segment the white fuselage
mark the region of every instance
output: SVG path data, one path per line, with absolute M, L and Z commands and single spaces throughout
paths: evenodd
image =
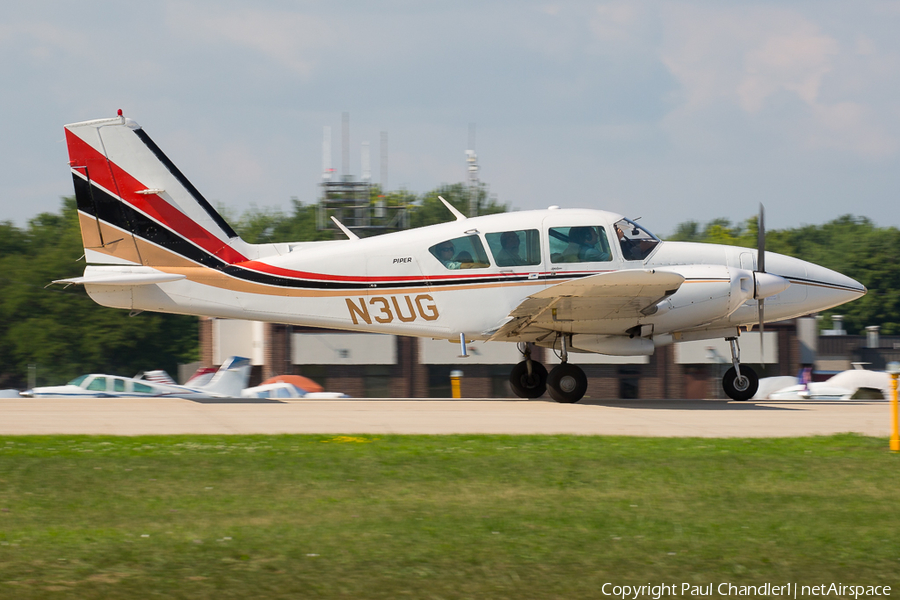
M 743 247 L 661 241 L 643 261 L 626 260 L 612 233 L 620 215 L 597 210 L 559 209 L 490 215 L 357 240 L 252 246 L 256 259 L 225 273 L 205 267 L 89 266 L 86 272 L 149 269 L 156 272 L 184 275 L 183 280 L 122 287 L 85 284 L 90 296 L 99 303 L 113 307 L 264 321 L 319 327 L 437 338 L 489 339 L 525 299 L 559 283 L 593 274 L 627 270 L 673 271 L 684 277 L 684 283 L 639 322 L 656 346 L 679 339 L 724 337 L 723 332 L 757 324 L 757 301 L 752 299 L 757 252 Z M 766 299 L 766 321 L 783 320 L 827 309 L 861 296 L 866 289 L 852 279 L 814 264 L 782 255 L 766 253 L 766 270 L 791 282 L 788 288 Z M 428 250 L 439 242 L 475 235 L 483 241 L 487 235 L 510 230 L 537 230 L 540 249 L 536 264 L 500 267 L 495 256 L 484 267 L 449 269 Z M 609 234 L 610 260 L 570 264 L 553 262 L 548 228 L 579 225 L 601 226 Z M 583 310 L 553 323 L 558 332 L 621 336 L 636 325 L 634 317 L 618 319 L 615 314 L 597 315 Z M 530 340 L 528 335 L 504 337 L 506 341 Z M 264 272 L 267 278 L 244 277 L 248 273 Z M 565 315 L 566 298 L 555 305 Z

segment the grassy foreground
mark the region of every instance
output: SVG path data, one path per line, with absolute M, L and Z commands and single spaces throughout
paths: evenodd
M 344 436 L 0 437 L 0 598 L 254 598 L 600 598 L 602 584 L 630 585 L 674 583 L 754 585 L 764 583 L 892 585 L 895 597 L 900 590 L 900 456 L 889 454 L 886 440 L 845 435 L 796 439 L 684 439 L 554 436 Z

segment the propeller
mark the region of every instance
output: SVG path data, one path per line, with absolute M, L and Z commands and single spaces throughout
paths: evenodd
M 754 275 L 755 288 L 755 294 L 758 295 L 759 287 L 759 279 L 758 274 L 765 274 L 765 236 L 764 213 L 764 207 L 761 202 L 759 206 L 758 229 L 757 252 L 757 271 Z M 758 313 L 760 340 L 760 353 L 764 356 L 764 298 L 758 297 Z
M 760 204 L 758 223 L 757 258 L 757 268 L 754 272 L 754 297 L 758 302 L 758 315 L 760 338 L 760 350 L 763 354 L 764 348 L 764 299 L 782 292 L 790 286 L 790 281 L 778 275 L 767 273 L 765 266 L 765 237 L 764 206 Z

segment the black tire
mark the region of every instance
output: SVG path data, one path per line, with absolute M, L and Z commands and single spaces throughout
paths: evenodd
M 737 373 L 734 367 L 729 368 L 726 372 L 723 378 L 723 387 L 726 394 L 735 401 L 745 401 L 753 397 L 757 391 L 759 386 L 759 380 L 757 375 L 753 369 L 742 365 L 740 368 L 741 377 L 737 378 Z
M 537 398 L 543 395 L 546 390 L 547 378 L 547 372 L 545 367 L 540 363 L 536 361 L 531 361 L 532 373 L 529 377 L 528 370 L 527 361 L 522 361 L 513 367 L 511 371 L 509 380 L 513 391 L 518 397 L 525 398 Z
M 547 388 L 550 396 L 556 401 L 560 403 L 576 403 L 583 397 L 587 390 L 587 379 L 585 374 L 580 367 L 564 363 L 555 367 L 550 373 L 547 379 Z

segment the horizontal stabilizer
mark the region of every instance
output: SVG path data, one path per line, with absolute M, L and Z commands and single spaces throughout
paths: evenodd
M 171 282 L 185 279 L 185 275 L 167 273 L 151 268 L 113 268 L 89 267 L 85 271 L 84 276 L 66 279 L 54 280 L 53 283 L 66 284 L 124 286 L 157 284 Z

